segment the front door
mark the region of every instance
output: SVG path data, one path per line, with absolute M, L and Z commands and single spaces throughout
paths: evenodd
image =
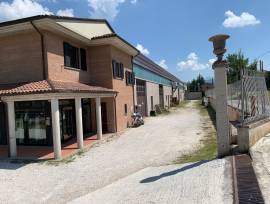
M 101 109 L 102 125 L 102 131 L 104 132 L 108 132 L 108 128 L 107 113 L 107 109 L 106 104 L 107 103 L 103 102 L 101 104 Z
M 61 140 L 64 142 L 72 138 L 76 137 L 76 127 L 75 110 L 75 106 L 74 101 L 70 100 L 64 100 L 60 102 L 60 112 L 61 130 Z

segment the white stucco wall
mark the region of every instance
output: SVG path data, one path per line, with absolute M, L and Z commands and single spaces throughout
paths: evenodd
M 176 100 L 179 100 L 179 88 L 177 88 L 173 93 L 173 97 L 178 99 Z
M 183 89 L 179 89 L 179 99 L 180 103 L 182 101 L 184 101 L 185 95 L 185 91 Z
M 163 85 L 164 97 L 164 103 L 165 107 L 168 106 L 166 107 L 170 107 L 170 99 L 172 96 L 172 87 L 171 86 L 167 86 Z M 165 97 L 168 96 L 170 97 Z
M 159 84 L 154 83 L 152 82 L 148 82 L 147 80 L 146 84 L 147 106 L 147 113 L 148 117 L 150 115 L 151 107 L 151 96 L 153 96 L 153 106 L 155 109 L 155 105 L 159 105 Z

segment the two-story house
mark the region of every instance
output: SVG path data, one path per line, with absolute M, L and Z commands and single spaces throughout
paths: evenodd
M 131 122 L 131 117 L 134 107 L 134 77 L 132 60 L 138 53 L 137 49 L 116 34 L 106 20 L 98 20 L 42 15 L 6 22 L 0 23 L 0 145 L 8 145 L 10 157 L 17 157 L 17 145 L 46 146 L 53 146 L 55 158 L 61 158 L 61 145 L 72 138 L 77 138 L 78 148 L 83 148 L 83 139 L 96 132 L 100 139 L 103 132 L 116 132 L 125 129 Z

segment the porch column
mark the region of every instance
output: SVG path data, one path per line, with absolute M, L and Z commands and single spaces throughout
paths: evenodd
M 53 140 L 54 154 L 54 158 L 57 159 L 61 159 L 61 143 L 60 128 L 60 124 L 59 107 L 59 103 L 58 99 L 51 99 L 51 110 L 52 120 L 53 136 Z
M 99 140 L 102 139 L 102 127 L 101 112 L 101 100 L 98 96 L 98 98 L 96 98 L 96 114 L 97 130 L 97 137 Z
M 16 157 L 17 155 L 16 139 L 15 130 L 15 114 L 14 105 L 14 101 L 9 101 L 7 102 L 8 110 L 8 117 L 9 135 L 9 156 L 12 157 Z
M 82 110 L 81 99 L 80 97 L 76 97 L 75 100 L 76 117 L 76 124 L 77 136 L 77 140 L 78 148 L 81 149 L 82 149 L 84 144 L 83 143 L 83 131 L 82 114 Z

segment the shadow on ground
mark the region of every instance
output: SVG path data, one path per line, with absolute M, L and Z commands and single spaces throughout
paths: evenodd
M 140 181 L 140 183 L 149 183 L 154 182 L 163 178 L 175 175 L 182 172 L 199 166 L 208 162 L 210 161 L 207 160 L 203 160 L 205 161 L 199 161 L 188 165 L 183 167 L 182 168 L 167 172 L 160 174 L 160 175 L 147 178 Z

